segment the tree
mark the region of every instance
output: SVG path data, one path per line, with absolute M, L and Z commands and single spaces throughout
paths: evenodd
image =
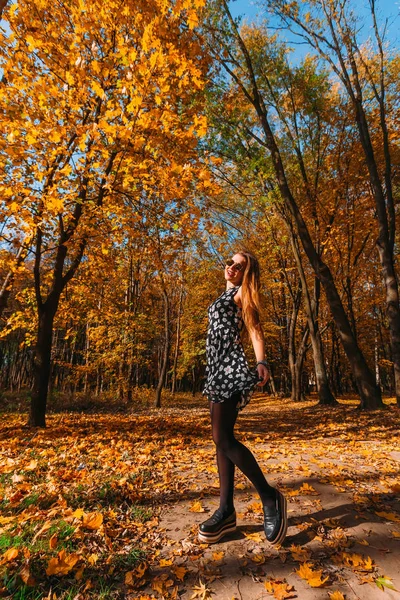
M 375 0 L 369 0 L 370 20 L 374 38 L 369 40 L 372 48 L 360 42 L 361 29 L 359 21 L 348 0 L 321 0 L 317 3 L 280 0 L 268 0 L 267 7 L 280 17 L 290 30 L 304 39 L 324 60 L 340 83 L 352 106 L 369 178 L 372 194 L 375 202 L 378 231 L 376 246 L 381 264 L 386 293 L 386 304 L 390 330 L 391 350 L 394 369 L 397 402 L 400 407 L 400 308 L 398 282 L 394 256 L 396 231 L 395 204 L 393 192 L 393 166 L 394 136 L 390 133 L 394 125 L 389 116 L 396 101 L 390 98 L 391 76 L 389 67 L 390 59 L 385 41 L 388 22 L 381 27 L 377 17 Z
M 275 173 L 277 188 L 287 210 L 295 224 L 297 233 L 310 262 L 317 276 L 321 281 L 346 354 L 350 363 L 361 399 L 362 406 L 366 408 L 374 408 L 382 406 L 381 393 L 354 336 L 345 310 L 329 267 L 322 259 L 315 245 L 304 217 L 296 199 L 296 193 L 289 181 L 277 135 L 274 131 L 264 92 L 272 87 L 266 62 L 265 46 L 258 44 L 257 35 L 255 41 L 251 35 L 246 36 L 241 33 L 229 10 L 227 3 L 223 0 L 221 4 L 223 15 L 219 14 L 216 18 L 212 15 L 206 27 L 214 43 L 215 57 L 219 62 L 236 86 L 238 91 L 255 112 L 257 121 L 256 129 L 249 132 L 255 140 L 269 152 Z M 301 166 L 301 153 L 297 152 L 298 158 Z M 278 109 L 276 114 L 282 123 Z
M 11 32 L 5 35 L 0 58 L 3 80 L 0 96 L 0 116 L 2 128 L 0 163 L 5 173 L 0 189 L 3 199 L 0 211 L 12 230 L 34 236 L 34 275 L 38 325 L 35 353 L 35 371 L 30 420 L 31 425 L 45 426 L 45 418 L 54 322 L 61 296 L 92 244 L 109 245 L 112 241 L 100 238 L 102 234 L 112 234 L 114 222 L 123 219 L 124 214 L 140 210 L 141 204 L 155 192 L 167 201 L 180 203 L 192 181 L 197 140 L 205 131 L 205 123 L 193 93 L 204 85 L 207 61 L 193 32 L 201 0 L 170 6 L 156 0 L 141 3 L 140 11 L 136 2 L 112 6 L 93 0 L 84 7 L 78 2 L 56 6 L 46 0 L 38 4 L 30 1 L 13 4 L 5 10 Z

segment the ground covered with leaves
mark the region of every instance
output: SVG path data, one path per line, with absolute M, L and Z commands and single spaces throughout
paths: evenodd
M 181 396 L 158 411 L 144 406 L 128 414 L 107 414 L 57 413 L 49 416 L 47 430 L 25 429 L 26 415 L 3 414 L 0 429 L 0 597 L 18 599 L 171 599 L 178 598 L 236 600 L 286 599 L 367 600 L 400 598 L 400 526 L 400 460 L 399 431 L 400 411 L 392 404 L 384 411 L 360 412 L 349 399 L 334 409 L 314 406 L 314 401 L 300 404 L 259 396 L 240 415 L 237 426 L 238 436 L 252 449 L 270 481 L 287 495 L 289 510 L 289 535 L 281 548 L 273 550 L 265 540 L 262 529 L 262 508 L 254 489 L 238 471 L 236 479 L 237 531 L 212 547 L 197 542 L 197 527 L 218 505 L 218 479 L 205 399 Z

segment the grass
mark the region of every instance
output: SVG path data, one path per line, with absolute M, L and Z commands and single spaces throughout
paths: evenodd
M 151 519 L 153 515 L 153 511 L 150 509 L 140 505 L 133 505 L 131 508 L 130 512 L 130 516 L 132 520 L 141 522 L 143 523 Z
M 5 532 L 0 535 L 0 552 L 4 552 L 11 547 L 20 548 L 28 547 L 32 553 L 48 550 L 50 538 L 57 533 L 57 545 L 55 550 L 59 551 L 63 548 L 70 551 L 76 549 L 76 544 L 72 537 L 76 528 L 62 520 L 57 523 L 53 524 L 48 530 L 41 535 L 35 538 L 36 532 L 39 528 L 37 524 L 26 523 L 23 527 L 17 526 L 12 529 L 8 532 Z
M 126 554 L 113 554 L 113 564 L 116 568 L 121 569 L 131 569 L 140 562 L 143 561 L 146 555 L 141 549 L 133 548 Z

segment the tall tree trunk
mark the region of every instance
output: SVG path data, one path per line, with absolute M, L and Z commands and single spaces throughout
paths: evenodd
M 164 286 L 162 291 L 164 303 L 164 339 L 165 337 L 164 349 L 162 358 L 162 362 L 159 379 L 156 391 L 155 400 L 155 407 L 161 407 L 161 396 L 162 390 L 164 386 L 167 370 L 168 361 L 169 353 L 170 339 L 169 330 L 169 300 L 167 292 Z
M 302 289 L 300 284 L 295 294 L 293 294 L 293 300 L 292 313 L 288 319 L 288 356 L 289 368 L 291 375 L 291 400 L 296 401 L 299 399 L 298 394 L 301 392 L 297 389 L 296 364 L 297 361 L 295 340 L 296 336 L 296 325 L 301 301 Z
M 176 384 L 177 374 L 176 376 L 179 351 L 180 340 L 181 320 L 181 316 L 183 296 L 183 287 L 182 285 L 180 292 L 178 310 L 177 318 L 176 339 L 176 343 L 174 355 L 173 370 L 172 381 L 172 385 L 171 390 L 172 394 L 175 394 L 176 388 Z
M 34 355 L 34 381 L 31 399 L 31 407 L 29 421 L 29 425 L 37 427 L 46 427 L 46 414 L 48 390 L 51 367 L 51 356 L 54 318 L 56 310 L 56 306 L 46 305 L 39 310 L 38 328 L 36 345 Z
M 322 341 L 317 319 L 314 313 L 307 283 L 296 236 L 291 225 L 290 228 L 292 252 L 294 256 L 304 292 L 304 306 L 307 318 L 309 333 L 310 333 L 317 387 L 319 402 L 322 405 L 335 405 L 337 402 L 331 391 L 325 365 Z

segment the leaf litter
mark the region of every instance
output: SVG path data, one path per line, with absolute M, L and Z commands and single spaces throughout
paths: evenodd
M 262 532 L 262 505 L 248 481 L 237 472 L 236 489 L 239 532 L 211 547 L 197 541 L 197 526 L 217 504 L 218 484 L 207 410 L 202 399 L 195 409 L 167 407 L 147 414 L 50 415 L 48 430 L 31 431 L 24 428 L 25 416 L 9 414 L 0 427 L 0 596 L 10 597 L 23 588 L 27 599 L 40 593 L 52 600 L 76 596 L 80 600 L 99 597 L 157 599 L 222 597 L 221 590 L 239 597 L 250 600 L 262 594 L 278 598 L 305 598 L 304 585 L 325 599 L 347 598 L 346 582 L 359 586 L 359 599 L 365 584 L 394 592 L 399 585 L 391 562 L 386 567 L 387 556 L 394 560 L 400 537 L 398 436 L 398 412 L 359 413 L 351 405 L 332 410 L 258 397 L 238 420 L 239 437 L 252 449 L 269 479 L 286 494 L 289 504 L 290 529 L 284 546 L 275 550 L 267 544 Z

